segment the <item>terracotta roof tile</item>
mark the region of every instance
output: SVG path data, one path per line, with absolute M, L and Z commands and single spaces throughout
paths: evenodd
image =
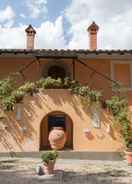
M 55 49 L 0 49 L 0 55 L 13 54 L 21 54 L 37 56 L 39 57 L 40 56 L 49 56 L 53 57 L 51 56 L 57 57 L 61 56 L 70 57 L 76 57 L 80 54 L 89 55 L 93 54 L 98 55 L 103 55 L 101 54 L 109 55 L 113 55 L 117 54 L 119 55 L 123 55 L 127 54 L 128 55 L 132 55 L 132 50 L 94 50 L 96 51 L 86 50 L 81 49 L 79 50 L 68 50 L 70 49 L 66 50 L 62 49 L 61 50 Z

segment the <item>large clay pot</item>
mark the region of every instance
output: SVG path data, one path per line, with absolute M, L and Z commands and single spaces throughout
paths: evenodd
M 58 150 L 63 148 L 65 144 L 66 140 L 66 135 L 63 128 L 61 127 L 52 127 L 54 128 L 50 131 L 49 136 L 49 141 L 52 149 Z
M 48 175 L 53 174 L 54 170 L 55 161 L 53 160 L 51 160 L 51 162 L 50 160 L 48 164 L 44 162 L 43 167 L 43 171 L 45 175 Z
M 132 151 L 126 151 L 125 154 L 126 156 L 125 157 L 129 165 L 132 165 Z

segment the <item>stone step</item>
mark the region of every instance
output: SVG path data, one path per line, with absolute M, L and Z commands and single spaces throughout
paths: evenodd
M 123 158 L 120 152 L 96 152 L 80 151 L 71 151 L 68 150 L 64 151 L 58 151 L 59 153 L 59 158 L 62 159 L 73 159 L 90 160 L 108 160 L 112 161 L 113 160 L 117 161 L 119 160 L 123 160 Z M 0 153 L 0 157 L 25 157 L 40 158 L 43 152 L 44 153 L 47 151 L 41 151 L 39 152 L 14 152 L 4 153 Z

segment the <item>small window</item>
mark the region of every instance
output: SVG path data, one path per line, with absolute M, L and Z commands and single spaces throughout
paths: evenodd
M 127 88 L 131 88 L 132 86 L 132 82 L 131 78 L 132 74 L 131 69 L 131 64 L 126 62 L 127 63 L 123 62 L 124 63 L 120 62 L 113 62 L 112 65 L 112 79 L 118 82 L 123 85 L 123 86 Z

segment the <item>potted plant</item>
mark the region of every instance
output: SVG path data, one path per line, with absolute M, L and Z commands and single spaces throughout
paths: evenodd
M 23 100 L 25 93 L 25 92 L 21 90 L 17 90 L 13 92 L 13 96 L 15 100 L 16 103 L 21 103 Z
M 125 150 L 125 157 L 129 165 L 132 165 L 132 134 L 131 123 L 126 112 L 122 112 L 121 112 L 119 117 L 118 115 L 118 120 L 120 121 L 121 125 L 121 133 L 124 140 Z
M 42 159 L 43 164 L 43 168 L 44 172 L 46 175 L 53 174 L 54 168 L 55 163 L 58 156 L 58 155 L 57 151 L 53 150 L 55 151 L 49 151 L 45 153 L 43 153 L 41 157 Z
M 132 129 L 131 131 L 130 127 L 125 126 L 124 136 L 125 148 L 126 146 L 125 153 L 125 157 L 129 165 L 132 165 Z

